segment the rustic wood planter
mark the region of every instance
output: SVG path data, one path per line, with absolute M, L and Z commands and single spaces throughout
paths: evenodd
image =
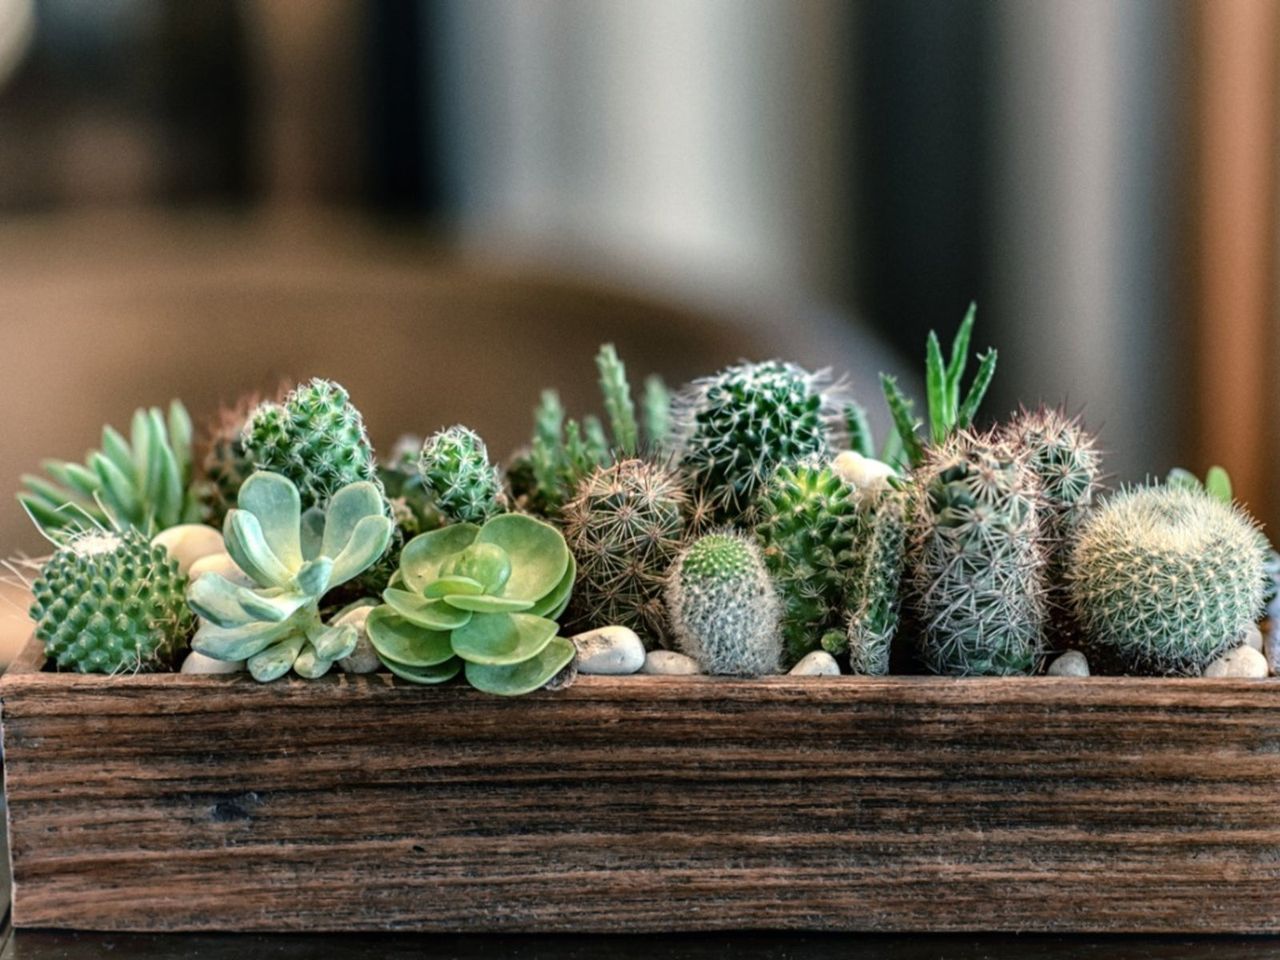
M 780 678 L 754 682 L 703 678 L 582 678 L 570 691 L 506 700 L 456 688 L 420 688 L 380 675 L 258 685 L 248 678 L 147 675 L 113 678 L 44 673 L 34 643 L 0 682 L 16 925 L 125 930 L 253 930 L 628 931 L 769 928 L 856 930 L 1280 931 L 1280 686 L 1273 681 L 1072 679 Z

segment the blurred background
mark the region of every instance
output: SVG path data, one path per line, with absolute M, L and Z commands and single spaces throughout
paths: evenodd
M 635 374 L 659 371 L 674 383 L 732 360 L 776 355 L 851 373 L 852 388 L 884 423 L 875 375 L 880 368 L 918 377 L 927 329 L 949 336 L 971 299 L 980 305 L 975 345 L 1001 351 L 987 415 L 1002 416 L 1018 403 L 1064 402 L 1100 431 L 1115 481 L 1220 463 L 1231 469 L 1239 495 L 1269 522 L 1280 508 L 1269 477 L 1276 332 L 1280 5 L 1272 0 L 85 0 L 81 0 L 0 0 L 0 486 L 9 491 L 43 457 L 80 458 L 106 422 L 125 425 L 133 408 L 182 396 L 199 422 L 244 391 L 320 374 L 346 383 L 379 445 L 465 419 L 501 454 L 526 438 L 539 387 L 559 384 L 571 409 L 594 405 L 594 346 L 613 338 Z M 8 495 L 0 503 L 0 554 L 39 553 L 42 544 Z

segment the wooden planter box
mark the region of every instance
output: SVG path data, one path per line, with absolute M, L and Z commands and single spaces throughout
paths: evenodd
M 156 675 L 108 678 L 39 672 L 42 652 L 33 643 L 0 682 L 16 925 L 125 930 L 647 931 L 752 928 L 838 930 L 1280 931 L 1280 688 L 1273 681 L 1088 679 L 780 678 L 758 681 L 664 677 L 583 678 L 568 691 L 506 701 L 457 687 L 422 689 L 379 675 L 257 684 L 247 678 Z

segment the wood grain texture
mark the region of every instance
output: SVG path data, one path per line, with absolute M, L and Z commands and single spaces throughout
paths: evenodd
M 98 929 L 209 930 L 639 931 L 749 928 L 872 930 L 1280 931 L 1280 832 L 1274 817 L 1280 779 L 1280 686 L 1273 681 L 1114 679 L 777 678 L 759 681 L 666 677 L 583 678 L 568 691 L 506 701 L 457 687 L 421 689 L 379 675 L 257 684 L 247 678 L 162 675 L 110 678 L 33 672 L 40 659 L 31 649 L 0 682 L 17 925 Z

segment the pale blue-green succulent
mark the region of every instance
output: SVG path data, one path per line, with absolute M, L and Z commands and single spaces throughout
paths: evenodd
M 252 587 L 238 585 L 213 572 L 199 577 L 188 590 L 188 603 L 202 619 L 191 648 L 207 656 L 226 661 L 248 660 L 248 670 L 259 682 L 277 679 L 291 670 L 308 679 L 323 676 L 336 661 L 351 654 L 358 638 L 354 627 L 326 625 L 320 616 L 320 600 L 327 592 L 363 573 L 386 552 L 394 524 L 386 515 L 382 493 L 372 482 L 360 481 L 336 490 L 325 509 L 314 507 L 302 512 L 300 494 L 293 482 L 279 474 L 259 470 L 240 487 L 237 508 L 229 511 L 224 526 L 226 549 L 242 572 L 256 585 Z
M 398 573 L 383 594 L 384 604 L 371 612 L 365 625 L 371 642 L 388 669 L 401 678 L 418 683 L 441 683 L 462 672 L 473 687 L 493 694 L 520 695 L 543 686 L 572 661 L 575 651 L 572 642 L 558 635 L 557 619 L 567 606 L 575 577 L 575 563 L 562 535 L 555 527 L 522 514 L 505 514 L 488 520 L 483 526 L 460 522 L 413 538 L 402 551 Z

